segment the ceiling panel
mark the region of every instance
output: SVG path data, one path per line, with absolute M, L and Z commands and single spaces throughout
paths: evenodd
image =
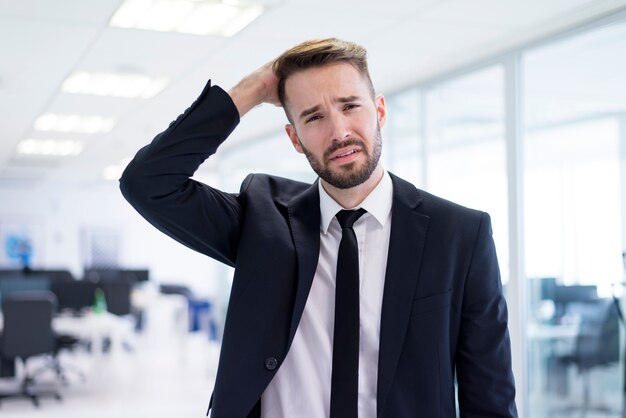
M 45 112 L 58 113 L 66 114 L 67 113 L 83 115 L 99 115 L 105 117 L 112 117 L 116 119 L 120 119 L 135 109 L 145 105 L 145 99 L 140 99 L 100 96 L 80 94 L 61 93 L 56 95 L 53 101 L 46 107 Z
M 24 18 L 29 20 L 46 21 L 55 21 L 59 23 L 96 24 L 107 23 L 110 18 L 123 0 L 65 0 L 61 1 L 39 0 L 0 0 L 0 16 L 16 18 Z
M 291 0 L 286 3 L 298 6 L 314 7 L 320 9 L 326 9 L 330 12 L 341 13 L 349 13 L 344 18 L 349 18 L 351 13 L 358 13 L 363 10 L 380 14 L 386 14 L 405 15 L 409 13 L 427 8 L 433 5 L 447 2 L 452 0 L 386 0 L 383 5 L 379 0 L 343 0 L 339 2 L 335 0 L 317 0 L 313 3 L 309 0 Z
M 481 45 L 491 39 L 505 37 L 508 33 L 505 29 L 470 25 L 440 23 L 418 20 L 403 23 L 388 31 L 388 37 L 374 39 L 368 42 L 368 48 L 373 79 L 379 84 L 377 88 L 382 91 L 392 91 L 397 89 L 426 76 L 458 56 L 464 57 L 467 51 L 481 51 Z M 392 78 L 384 76 L 388 74 L 393 74 Z M 393 38 L 393 43 L 387 40 Z
M 209 78 L 227 90 L 244 76 L 298 42 L 306 39 L 333 36 L 356 41 L 368 48 L 372 76 L 379 91 L 388 93 L 433 75 L 448 71 L 488 55 L 567 27 L 626 5 L 626 0 L 391 0 L 383 2 L 371 0 L 262 0 L 268 11 L 233 38 L 175 34 L 107 27 L 107 23 L 122 0 L 0 0 L 0 112 L 3 122 L 0 126 L 0 188 L 4 178 L 33 178 L 45 175 L 52 181 L 98 181 L 102 168 L 132 154 L 162 130 L 197 97 Z M 15 143 L 26 136 L 57 137 L 61 135 L 31 132 L 34 119 L 43 112 L 97 114 L 116 118 L 118 123 L 110 133 L 91 137 L 74 135 L 86 139 L 87 148 L 80 157 L 51 161 L 12 159 Z M 62 93 L 59 87 L 68 74 L 77 70 L 104 71 L 131 71 L 171 78 L 169 86 L 154 98 L 145 100 L 98 97 Z M 225 151 L 245 141 L 254 141 L 271 132 L 281 136 L 285 118 L 281 109 L 266 105 L 248 114 L 225 146 Z M 602 80 L 612 79 L 621 82 L 625 67 L 602 69 Z M 584 59 L 601 60 L 611 52 L 598 46 Z
M 1 33 L 0 40 L 0 54 L 3 63 L 0 67 L 0 112 L 3 116 L 3 122 L 0 132 L 2 139 L 0 143 L 0 161 L 12 155 L 17 141 L 27 135 L 34 120 L 47 106 L 59 91 L 60 83 L 72 69 L 97 33 L 99 29 L 89 26 L 70 25 L 66 26 L 58 23 L 35 21 L 17 21 L 1 17 L 0 22 Z
M 93 71 L 107 71 L 136 72 L 153 76 L 162 76 L 175 77 L 210 55 L 224 42 L 223 38 L 142 30 L 117 28 L 106 28 L 92 46 L 80 65 L 80 70 Z
M 420 17 L 442 22 L 460 23 L 486 25 L 494 27 L 503 27 L 514 28 L 536 24 L 590 4 L 597 3 L 597 0 L 527 0 L 523 1 L 501 0 L 451 0 L 432 7 Z
M 2 58 L 2 64 L 0 68 L 0 76 L 3 80 L 2 90 L 13 90 L 17 92 L 22 92 L 24 88 L 29 88 L 33 82 L 44 81 L 46 85 L 58 83 L 60 74 L 51 72 L 60 69 L 72 69 L 98 33 L 98 27 L 75 25 L 66 26 L 61 23 L 14 19 L 0 16 L 0 51 Z
M 238 40 L 245 41 L 270 41 L 280 45 L 282 50 L 304 40 L 329 37 L 336 37 L 361 42 L 379 29 L 388 26 L 398 19 L 403 9 L 381 8 L 379 3 L 372 7 L 371 2 L 365 2 L 362 6 L 354 7 L 338 2 L 334 5 L 327 5 L 308 2 L 304 4 L 287 3 L 270 9 L 238 36 Z

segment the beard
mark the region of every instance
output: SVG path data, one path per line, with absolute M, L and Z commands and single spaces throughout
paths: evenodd
M 322 162 L 300 143 L 306 157 L 315 173 L 322 179 L 331 185 L 339 189 L 348 189 L 360 185 L 369 179 L 376 168 L 379 162 L 382 150 L 382 140 L 380 130 L 380 126 L 377 126 L 376 132 L 373 141 L 372 153 L 370 153 L 362 140 L 358 139 L 348 139 L 330 146 L 324 153 Z M 356 145 L 360 147 L 360 151 L 367 158 L 361 166 L 357 166 L 357 162 L 353 162 L 342 165 L 333 170 L 325 163 L 333 152 L 350 145 Z

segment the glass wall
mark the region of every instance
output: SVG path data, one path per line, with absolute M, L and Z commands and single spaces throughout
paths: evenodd
M 427 131 L 427 191 L 460 204 L 485 211 L 491 215 L 494 234 L 503 282 L 508 282 L 508 225 L 506 159 L 506 145 L 504 135 L 504 72 L 502 66 L 498 65 L 467 74 L 435 86 L 428 91 L 426 98 Z
M 421 188 L 425 187 L 424 163 L 424 143 L 422 139 L 423 126 L 422 122 L 421 95 L 419 89 L 411 89 L 388 97 L 387 104 L 389 117 L 384 137 L 384 165 L 391 172 Z
M 529 52 L 523 58 L 524 114 L 524 174 L 525 266 L 528 288 L 528 361 L 529 417 L 573 416 L 574 411 L 590 410 L 605 416 L 621 417 L 623 377 L 620 349 L 618 316 L 612 294 L 620 295 L 624 267 L 622 263 L 624 210 L 622 205 L 624 190 L 623 178 L 626 104 L 626 22 L 586 32 Z
M 296 180 L 308 182 L 314 182 L 316 177 L 304 155 L 297 152 L 294 148 L 285 132 L 282 130 L 278 133 L 269 137 L 237 144 L 220 151 L 219 168 L 221 175 L 221 189 L 233 192 L 238 191 L 242 182 L 249 173 L 266 173 L 290 178 Z

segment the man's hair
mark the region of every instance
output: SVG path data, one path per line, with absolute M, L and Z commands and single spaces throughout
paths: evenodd
M 327 39 L 310 40 L 297 45 L 286 51 L 276 59 L 273 65 L 273 69 L 278 79 L 278 93 L 279 99 L 288 116 L 286 105 L 286 101 L 285 84 L 288 77 L 299 71 L 315 67 L 345 62 L 351 64 L 363 76 L 367 83 L 372 97 L 376 94 L 369 74 L 367 60 L 367 51 L 361 46 L 352 42 L 340 40 L 336 38 L 325 38 Z

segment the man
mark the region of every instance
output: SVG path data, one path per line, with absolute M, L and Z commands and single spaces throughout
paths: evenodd
M 382 145 L 380 130 L 386 119 L 385 98 L 374 93 L 363 48 L 351 42 L 329 39 L 302 43 L 250 75 L 228 92 L 209 84 L 190 108 L 136 155 L 121 178 L 123 196 L 153 225 L 188 247 L 235 267 L 215 387 L 211 402 L 213 418 L 269 417 L 273 418 L 316 417 L 346 418 L 455 417 L 455 375 L 462 417 L 516 417 L 506 312 L 488 215 L 437 198 L 386 172 L 379 161 Z M 238 194 L 229 194 L 189 179 L 198 167 L 227 138 L 244 114 L 261 103 L 282 104 L 289 122 L 285 129 L 296 151 L 304 154 L 320 179 L 312 185 L 273 176 L 252 174 L 245 179 Z

